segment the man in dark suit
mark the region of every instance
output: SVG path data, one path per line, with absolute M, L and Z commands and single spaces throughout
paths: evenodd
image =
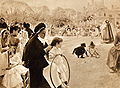
M 44 49 L 48 46 L 46 42 L 44 40 L 45 35 L 46 31 L 45 29 L 46 27 L 44 23 L 41 23 L 37 25 L 34 30 L 35 34 L 33 36 L 28 42 L 25 47 L 25 50 L 24 51 L 22 60 L 26 62 L 29 61 L 29 65 L 28 65 L 30 73 L 30 88 L 50 88 L 49 84 L 48 83 L 44 77 L 43 74 L 43 69 L 48 66 L 48 62 L 46 61 L 45 57 L 44 57 L 46 53 Z

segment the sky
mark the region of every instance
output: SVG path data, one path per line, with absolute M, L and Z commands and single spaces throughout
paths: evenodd
M 77 10 L 81 10 L 83 7 L 88 5 L 88 1 L 91 5 L 92 1 L 94 1 L 98 3 L 102 3 L 103 0 L 18 0 L 16 1 L 21 1 L 25 2 L 29 5 L 32 6 L 36 6 L 36 7 L 45 5 L 49 7 L 51 9 L 53 9 L 57 7 L 72 8 Z M 120 5 L 120 0 L 104 0 L 104 3 L 106 7 L 110 8 L 112 4 L 116 5 Z
M 51 9 L 55 9 L 53 8 L 59 7 L 70 8 L 79 9 L 80 7 L 80 9 L 85 5 L 87 5 L 86 0 L 20 0 L 18 1 L 23 1 L 28 3 L 29 5 L 34 6 L 38 6 L 45 5 L 49 7 Z

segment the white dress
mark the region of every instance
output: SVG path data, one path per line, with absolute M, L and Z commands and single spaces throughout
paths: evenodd
M 66 74 L 65 75 L 66 69 L 66 68 L 63 63 L 63 58 L 62 60 L 61 56 L 60 56 L 56 57 L 55 64 L 54 62 L 52 65 L 51 73 L 53 78 L 54 79 L 52 79 L 54 83 L 54 84 L 56 87 L 56 88 L 60 85 L 63 84 L 61 83 L 67 81 Z M 49 63 L 49 67 L 48 65 L 44 70 L 44 75 L 49 84 L 50 84 L 51 88 L 54 88 L 51 82 L 50 77 L 50 67 L 53 57 L 55 57 L 55 55 L 59 54 L 63 54 L 62 53 L 60 48 L 53 47 L 50 51 L 49 54 L 49 58 L 50 58 L 48 62 Z
M 4 75 L 5 71 L 4 69 L 8 67 L 8 52 L 7 51 L 2 53 L 1 54 L 1 50 L 4 48 L 2 48 L 1 39 L 1 34 L 0 36 L 0 76 L 3 75 Z M 6 48 L 8 48 L 7 46 Z
M 98 52 L 97 53 L 97 48 L 95 47 L 93 48 L 89 46 L 89 49 L 88 50 L 91 56 L 94 57 L 99 58 L 100 56 Z
M 21 76 L 21 75 L 26 73 L 28 70 L 28 69 L 21 65 L 22 61 L 21 60 L 21 54 L 20 53 L 16 53 L 11 59 L 10 57 L 10 62 L 12 65 L 11 64 L 12 68 L 10 70 L 6 70 L 4 77 L 2 81 L 3 86 L 5 86 L 7 88 L 14 88 L 12 87 L 18 88 L 22 88 L 23 84 L 23 80 Z
M 20 41 L 20 46 L 21 44 L 20 48 L 23 50 L 24 47 L 28 40 L 29 40 L 27 31 L 23 30 L 21 30 L 17 37 L 18 37 Z
M 0 76 L 5 74 L 5 68 L 9 67 L 8 66 L 8 53 L 6 52 L 1 53 L 0 51 Z

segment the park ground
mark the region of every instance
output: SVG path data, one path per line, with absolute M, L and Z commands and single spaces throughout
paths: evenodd
M 101 38 L 99 37 L 92 38 L 90 37 L 86 37 L 68 36 L 70 37 L 66 36 L 68 37 L 63 37 L 64 40 L 62 48 L 63 52 L 63 53 L 66 57 L 69 63 L 70 67 L 70 77 L 69 88 L 120 88 L 120 77 L 115 73 L 111 73 L 110 70 L 106 64 L 108 53 L 109 49 L 113 46 L 113 42 L 112 44 L 106 44 L 102 43 Z M 92 40 L 96 45 L 96 49 L 97 48 L 100 55 L 100 58 L 88 57 L 83 58 L 85 59 L 78 58 L 74 55 L 72 53 L 73 49 L 78 46 L 82 43 L 86 43 L 87 47 L 89 45 Z M 0 88 L 4 88 L 1 84 L 0 87 Z M 0 83 L 2 80 L 3 79 L 0 79 Z

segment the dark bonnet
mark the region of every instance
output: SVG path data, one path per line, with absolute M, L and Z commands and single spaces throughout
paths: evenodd
M 40 33 L 42 30 L 45 30 L 46 26 L 44 23 L 39 23 L 35 28 L 34 30 L 35 33 L 37 33 L 40 30 Z M 44 28 L 42 28 L 43 26 Z M 42 28 L 42 29 L 41 28 Z

